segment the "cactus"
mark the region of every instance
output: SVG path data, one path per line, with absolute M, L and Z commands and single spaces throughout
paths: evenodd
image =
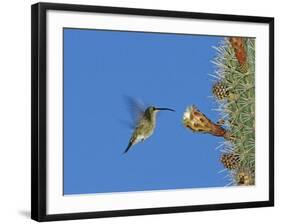
M 253 185 L 255 181 L 255 84 L 255 40 L 252 38 L 226 38 L 219 46 L 215 48 L 218 52 L 216 57 L 213 62 L 216 66 L 216 70 L 214 76 L 217 78 L 216 83 L 224 83 L 224 86 L 227 86 L 227 90 L 235 97 L 230 97 L 222 99 L 222 97 L 217 98 L 219 96 L 213 92 L 217 99 L 218 108 L 217 111 L 219 111 L 222 119 L 225 121 L 225 125 L 230 133 L 230 138 L 225 139 L 227 145 L 231 145 L 230 149 L 228 149 L 228 152 L 239 156 L 239 166 L 235 167 L 233 178 L 234 178 L 233 183 L 237 185 L 241 185 L 243 181 L 248 178 L 245 185 Z M 245 174 L 245 170 L 247 171 L 247 175 Z

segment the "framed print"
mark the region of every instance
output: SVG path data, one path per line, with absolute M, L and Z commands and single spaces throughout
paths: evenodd
M 45 3 L 32 5 L 32 220 L 44 221 L 153 214 L 273 206 L 274 202 L 274 18 L 140 9 Z

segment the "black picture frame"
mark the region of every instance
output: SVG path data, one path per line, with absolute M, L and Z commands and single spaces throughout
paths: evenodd
M 32 28 L 31 37 L 32 44 L 31 53 L 31 77 L 31 91 L 32 95 L 31 104 L 32 117 L 31 121 L 32 133 L 31 174 L 32 178 L 31 183 L 31 218 L 37 221 L 48 221 L 78 219 L 125 216 L 155 214 L 199 211 L 228 209 L 247 208 L 274 206 L 274 18 L 232 15 L 187 12 L 129 8 L 109 7 L 66 4 L 42 3 L 32 4 L 31 24 Z M 95 212 L 60 214 L 48 215 L 46 211 L 46 143 L 46 84 L 46 15 L 47 10 L 58 10 L 82 12 L 95 12 L 119 14 L 130 15 L 155 16 L 182 18 L 187 18 L 211 20 L 224 21 L 249 22 L 269 24 L 269 120 L 269 195 L 269 201 L 263 201 L 220 204 L 170 207 L 152 208 Z

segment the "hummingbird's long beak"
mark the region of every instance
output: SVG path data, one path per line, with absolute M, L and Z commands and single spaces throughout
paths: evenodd
M 155 110 L 166 110 L 175 112 L 175 110 L 168 108 L 155 108 Z

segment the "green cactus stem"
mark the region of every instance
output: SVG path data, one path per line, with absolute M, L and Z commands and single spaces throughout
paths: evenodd
M 232 146 L 230 152 L 239 156 L 239 165 L 235 169 L 235 173 L 233 183 L 239 185 L 242 183 L 245 178 L 251 179 L 247 183 L 249 185 L 253 185 L 255 181 L 255 101 L 255 38 L 242 38 L 244 50 L 246 54 L 247 63 L 241 65 L 241 61 L 237 60 L 237 49 L 235 49 L 230 41 L 231 38 L 226 38 L 219 46 L 215 48 L 217 51 L 217 56 L 213 62 L 216 66 L 215 76 L 218 78 L 217 83 L 223 83 L 223 87 L 222 85 L 216 87 L 215 95 L 219 108 L 218 110 L 230 133 L 229 139 L 225 139 Z M 230 91 L 234 97 L 228 98 L 221 97 L 229 95 Z M 244 174 L 246 169 L 248 175 Z M 214 94 L 214 86 L 212 91 Z

